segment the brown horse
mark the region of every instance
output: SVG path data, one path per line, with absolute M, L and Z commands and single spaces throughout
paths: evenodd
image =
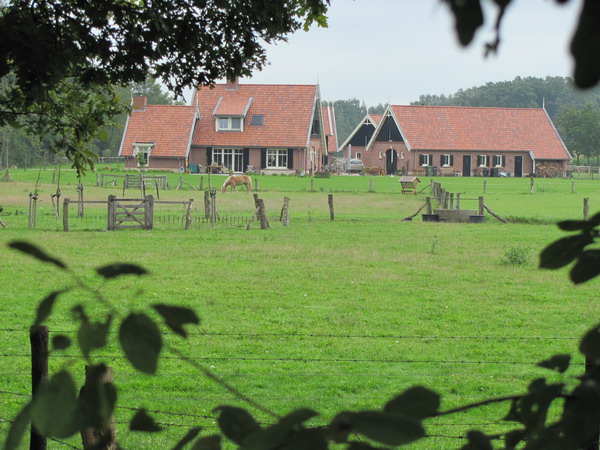
M 231 191 L 235 190 L 236 186 L 242 185 L 246 185 L 247 192 L 251 192 L 252 182 L 250 176 L 244 175 L 232 175 L 227 178 L 224 183 L 222 187 L 222 193 L 225 193 L 228 187 L 231 187 Z

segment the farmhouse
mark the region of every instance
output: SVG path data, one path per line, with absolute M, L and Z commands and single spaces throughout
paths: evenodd
M 237 81 L 196 89 L 190 106 L 168 106 L 148 105 L 145 97 L 133 97 L 131 114 L 127 122 L 119 154 L 125 158 L 126 168 L 145 167 L 156 169 L 179 170 L 197 169 L 214 173 L 259 171 L 263 173 L 289 173 L 318 171 L 327 161 L 328 153 L 337 151 L 337 138 L 333 108 L 322 104 L 318 85 L 273 85 L 241 84 Z
M 503 174 L 516 177 L 529 176 L 561 176 L 565 174 L 571 157 L 545 110 L 537 108 L 492 108 L 425 106 L 404 106 L 390 105 L 382 116 L 367 115 L 340 147 L 345 156 L 349 152 L 352 158 L 361 158 L 365 166 L 382 168 L 389 174 L 399 173 L 417 175 L 492 176 Z

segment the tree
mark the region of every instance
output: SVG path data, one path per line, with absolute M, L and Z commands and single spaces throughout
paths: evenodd
M 249 74 L 263 67 L 266 61 L 264 44 L 284 40 L 286 35 L 314 22 L 326 26 L 325 13 L 329 0 L 244 1 L 232 0 L 181 1 L 157 0 L 150 3 L 95 0 L 53 0 L 46 2 L 15 1 L 0 4 L 0 79 L 10 78 L 7 88 L 0 90 L 0 126 L 7 124 L 19 125 L 40 136 L 50 133 L 54 138 L 50 144 L 54 150 L 64 149 L 79 171 L 93 165 L 94 155 L 89 144 L 92 138 L 121 108 L 111 87 L 143 82 L 150 77 L 160 80 L 178 96 L 186 86 L 210 85 L 220 78 L 231 79 Z
M 581 155 L 585 156 L 589 166 L 591 157 L 600 155 L 600 110 L 587 103 L 584 107 L 580 109 L 568 107 L 561 111 L 556 120 L 556 125 L 568 148 L 572 150 L 577 156 L 577 163 L 579 166 L 579 159 Z

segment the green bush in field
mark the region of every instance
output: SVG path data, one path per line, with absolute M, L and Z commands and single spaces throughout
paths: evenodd
M 502 260 L 504 264 L 514 266 L 523 266 L 529 263 L 530 257 L 531 249 L 527 247 L 514 246 L 507 251 L 504 256 Z

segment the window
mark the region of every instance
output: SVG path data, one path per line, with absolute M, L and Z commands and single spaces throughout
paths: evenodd
M 253 114 L 251 120 L 251 125 L 255 126 L 259 126 L 264 125 L 264 115 L 262 114 Z
M 266 168 L 288 168 L 287 163 L 288 165 L 288 149 L 268 149 L 266 153 Z
M 478 155 L 477 158 L 477 166 L 482 167 L 488 167 L 488 155 Z
M 356 152 L 355 157 L 355 159 L 360 159 L 358 160 L 362 159 L 362 153 L 360 152 Z
M 427 167 L 431 165 L 431 155 L 427 154 L 420 154 L 419 157 L 419 165 L 422 167 Z
M 378 159 L 383 159 L 383 153 L 381 150 L 378 154 Z
M 494 158 L 494 167 L 505 167 L 505 156 L 503 155 L 495 155 Z
M 221 148 L 214 148 L 212 151 L 212 163 L 219 166 L 232 170 L 235 172 L 243 172 L 243 149 Z
M 242 131 L 242 118 L 238 117 L 218 117 L 217 120 L 217 131 Z
M 405 157 L 404 152 L 401 152 L 400 155 L 400 159 L 402 159 L 402 161 Z
M 447 154 L 442 154 L 441 157 L 441 165 L 444 167 L 452 167 L 453 165 L 453 155 Z
M 154 144 L 148 143 L 140 144 L 136 143 L 134 146 L 134 150 L 133 155 L 136 160 L 139 167 L 144 167 L 148 166 L 150 156 L 152 148 Z

